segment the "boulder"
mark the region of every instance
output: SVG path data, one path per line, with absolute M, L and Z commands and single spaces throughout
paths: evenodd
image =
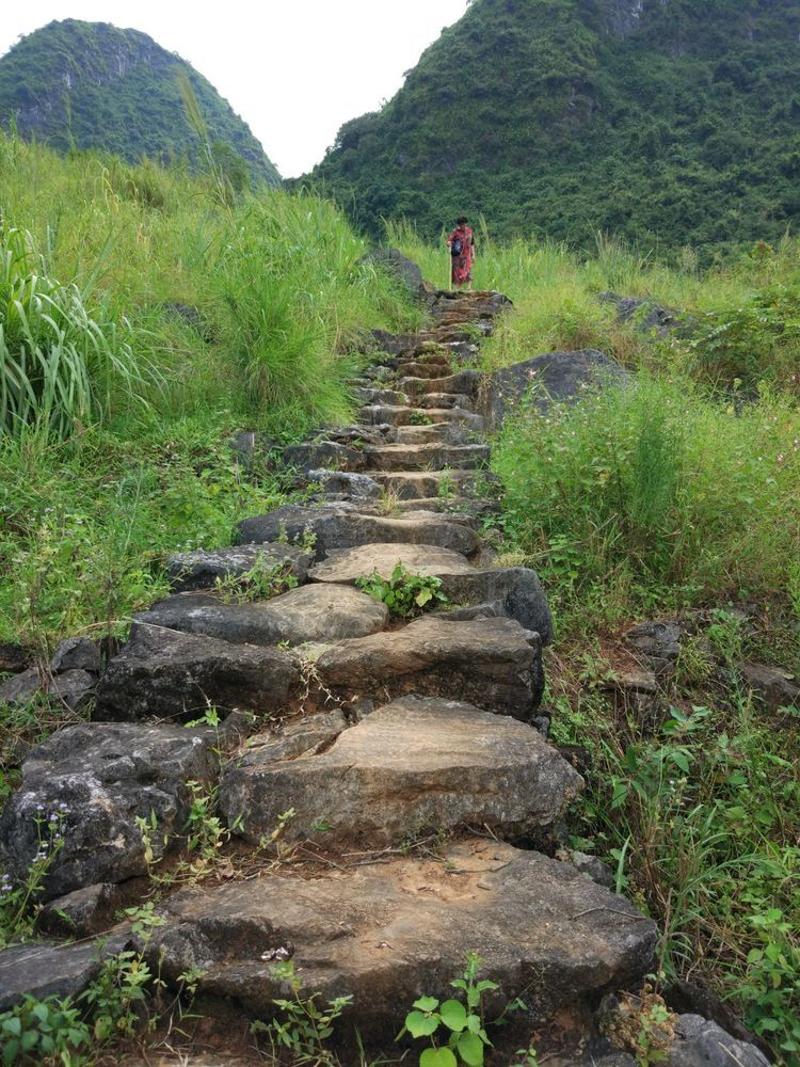
M 202 550 L 176 554 L 169 557 L 166 564 L 167 574 L 173 589 L 179 592 L 213 588 L 218 580 L 241 578 L 256 568 L 260 571 L 268 571 L 277 568 L 291 575 L 299 582 L 305 582 L 311 558 L 300 547 L 277 543 L 260 543 L 243 545 L 210 551 Z
M 295 658 L 277 649 L 234 644 L 208 637 L 186 634 L 156 626 L 134 624 L 128 644 L 110 661 L 98 684 L 94 716 L 101 721 L 132 721 L 152 717 L 185 721 L 202 715 L 211 704 L 223 713 L 237 707 L 267 716 L 279 714 L 287 703 L 291 689 L 299 681 L 299 670 Z
M 729 1067 L 734 1064 L 738 1067 L 768 1067 L 770 1061 L 754 1045 L 735 1039 L 714 1022 L 707 1021 L 700 1016 L 691 1014 L 679 1016 L 676 1028 L 676 1035 L 664 1062 L 667 1067 Z
M 429 616 L 415 621 L 402 629 L 338 643 L 325 650 L 316 661 L 316 669 L 322 684 L 343 699 L 359 699 L 365 697 L 394 698 L 411 693 L 463 701 L 484 709 L 528 721 L 538 703 L 543 689 L 540 637 L 508 619 L 488 619 L 475 622 L 450 622 Z
M 256 542 L 273 540 L 282 534 L 290 540 L 300 540 L 305 535 L 314 535 L 315 549 L 318 560 L 330 551 L 364 545 L 374 542 L 390 542 L 434 545 L 467 554 L 476 552 L 480 544 L 476 533 L 462 525 L 449 522 L 446 516 L 430 514 L 425 519 L 391 518 L 369 514 L 362 514 L 337 504 L 318 508 L 287 505 L 265 515 L 244 519 L 237 528 L 236 538 L 240 542 Z
M 362 262 L 375 266 L 397 280 L 404 289 L 413 297 L 420 299 L 425 297 L 427 292 L 422 273 L 418 265 L 394 248 L 377 248 L 364 255 Z M 404 339 L 403 334 L 398 338 L 380 331 L 373 331 L 373 335 L 383 351 L 390 351 L 397 346 L 398 342 L 402 345 Z
M 523 400 L 528 401 L 535 412 L 543 415 L 554 402 L 575 402 L 589 390 L 594 390 L 610 385 L 621 385 L 630 381 L 630 375 L 614 360 L 598 350 L 588 350 L 547 353 L 502 369 L 486 376 L 481 386 L 478 410 L 485 418 L 490 429 L 498 430 L 507 415 Z
M 136 616 L 136 622 L 210 637 L 232 643 L 266 646 L 284 642 L 294 645 L 309 642 L 337 641 L 345 638 L 366 636 L 384 629 L 390 617 L 386 606 L 367 595 L 347 586 L 314 584 L 300 587 L 266 601 L 243 604 L 198 604 L 191 598 L 180 595 L 167 599 L 149 611 Z
M 793 674 L 783 669 L 747 661 L 742 664 L 741 671 L 744 681 L 763 701 L 768 708 L 773 711 L 783 707 L 800 707 L 800 688 Z
M 37 928 L 51 935 L 71 938 L 88 936 L 100 933 L 109 926 L 120 890 L 111 883 L 100 883 L 87 886 L 51 900 L 43 906 L 37 917 Z
M 279 755 L 269 737 L 256 749 L 250 743 L 225 772 L 220 789 L 220 804 L 229 824 L 254 844 L 276 827 L 281 813 L 290 809 L 295 813 L 285 830 L 285 840 L 313 838 L 324 844 L 369 844 L 382 848 L 429 833 L 450 832 L 475 826 L 489 828 L 497 837 L 533 838 L 556 821 L 579 792 L 583 780 L 531 726 L 448 700 L 407 696 L 371 713 L 365 720 L 339 733 L 321 749 L 312 733 L 308 750 Z
M 61 674 L 43 675 L 37 668 L 30 668 L 0 683 L 0 706 L 4 703 L 20 705 L 28 703 L 38 695 L 46 696 L 51 702 L 59 703 L 74 711 L 81 709 L 89 701 L 97 681 L 96 677 L 84 670 L 66 670 Z
M 20 672 L 30 665 L 34 655 L 31 650 L 14 642 L 0 642 L 0 673 L 7 672 L 13 673 Z
M 23 881 L 37 853 L 52 856 L 43 882 L 46 899 L 101 882 L 117 882 L 146 873 L 145 846 L 137 819 L 154 820 L 151 845 L 156 859 L 163 854 L 170 840 L 182 831 L 191 799 L 187 781 L 209 782 L 216 773 L 216 735 L 212 729 L 190 730 L 176 727 L 94 723 L 71 726 L 57 732 L 30 753 L 22 766 L 22 786 L 8 799 L 0 819 L 0 850 L 7 870 L 14 881 Z
M 102 663 L 100 651 L 96 643 L 86 638 L 72 637 L 60 643 L 50 663 L 51 670 L 57 674 L 72 670 L 80 670 L 95 674 L 99 674 L 102 668 Z
M 517 995 L 528 1005 L 526 1020 L 535 1025 L 549 1019 L 561 1006 L 592 1003 L 607 989 L 638 982 L 652 968 L 656 926 L 627 902 L 585 878 L 570 865 L 496 842 L 474 839 L 447 847 L 436 858 L 394 857 L 383 863 L 330 869 L 318 877 L 269 872 L 245 881 L 178 892 L 160 907 L 167 923 L 154 929 L 147 957 L 160 963 L 162 976 L 173 983 L 186 969 L 199 969 L 199 994 L 232 998 L 253 1015 L 270 1018 L 275 1012 L 273 997 L 286 995 L 272 961 L 291 958 L 305 997 L 318 992 L 321 1001 L 348 994 L 354 999 L 338 1028 L 343 1038 L 356 1025 L 365 1040 L 393 1041 L 404 1011 L 421 993 L 448 997 L 452 978 L 463 970 L 465 954 L 476 951 L 487 963 L 485 972 L 501 989 L 487 998 L 491 1018 Z
M 687 632 L 687 625 L 677 620 L 648 620 L 636 625 L 625 634 L 626 643 L 639 654 L 647 659 L 659 678 L 667 676 L 673 672 L 680 653 L 681 643 Z
M 42 999 L 52 996 L 76 998 L 98 975 L 104 960 L 125 950 L 130 941 L 130 934 L 126 929 L 92 941 L 63 945 L 47 941 L 39 941 L 12 946 L 0 952 L 0 1011 L 7 1011 L 27 996 Z
M 662 306 L 649 298 L 623 297 L 610 291 L 599 294 L 599 301 L 615 305 L 617 312 L 617 318 L 620 323 L 632 322 L 638 331 L 645 333 L 655 332 L 662 338 L 679 329 L 685 329 L 690 324 L 686 316 L 675 310 Z

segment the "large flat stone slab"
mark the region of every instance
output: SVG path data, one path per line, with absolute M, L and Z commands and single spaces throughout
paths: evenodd
M 296 546 L 276 543 L 262 543 L 257 545 L 249 544 L 210 551 L 202 550 L 176 554 L 168 558 L 166 565 L 167 574 L 173 589 L 178 592 L 212 588 L 220 580 L 241 578 L 256 568 L 261 572 L 276 568 L 291 575 L 300 582 L 305 581 L 311 557 Z
M 511 620 L 494 618 L 467 622 L 448 621 L 429 616 L 415 621 L 402 629 L 339 643 L 327 649 L 316 661 L 316 669 L 323 684 L 344 699 L 365 697 L 391 699 L 411 693 L 463 701 L 484 709 L 528 721 L 539 700 L 543 686 L 540 637 Z
M 181 727 L 94 723 L 66 727 L 33 750 L 22 766 L 22 786 L 8 799 L 0 819 L 0 848 L 5 866 L 14 879 L 23 881 L 44 839 L 61 841 L 57 848 L 51 846 L 52 858 L 44 880 L 45 894 L 49 899 L 98 882 L 117 882 L 146 873 L 145 848 L 137 818 L 156 820 L 151 843 L 156 858 L 163 854 L 172 838 L 182 831 L 192 798 L 187 781 L 209 782 L 217 771 L 216 732 L 209 728 L 189 730 Z
M 303 997 L 317 991 L 323 1002 L 340 994 L 354 997 L 338 1029 L 344 1041 L 356 1025 L 366 1039 L 391 1041 L 398 1031 L 398 1017 L 421 993 L 449 997 L 451 978 L 462 970 L 465 953 L 476 952 L 487 962 L 485 973 L 501 987 L 488 1009 L 495 1014 L 517 995 L 527 1004 L 530 1023 L 546 1022 L 563 1005 L 595 1004 L 604 991 L 637 984 L 652 967 L 657 928 L 629 903 L 592 882 L 570 865 L 482 839 L 450 846 L 437 859 L 399 858 L 380 864 L 329 871 L 319 878 L 280 872 L 218 887 L 180 891 L 160 907 L 167 924 L 154 930 L 148 955 L 161 963 L 161 975 L 173 982 L 188 968 L 200 969 L 199 993 L 232 998 L 253 1015 L 270 1017 L 275 1010 L 272 998 L 283 995 L 272 961 L 288 954 L 301 981 Z
M 553 623 L 546 596 L 535 571 L 525 568 L 480 569 L 470 565 L 465 557 L 419 546 L 400 555 L 396 546 L 375 544 L 342 552 L 332 552 L 327 559 L 311 568 L 309 575 L 314 582 L 337 582 L 350 583 L 375 571 L 386 580 L 399 561 L 412 573 L 441 578 L 443 591 L 451 603 L 450 607 L 466 605 L 485 605 L 492 614 L 514 619 L 526 629 L 536 631 L 546 645 L 553 640 Z
M 136 616 L 137 622 L 219 639 L 230 643 L 266 646 L 284 642 L 294 645 L 309 642 L 337 641 L 346 638 L 366 636 L 382 630 L 388 622 L 388 608 L 371 597 L 348 586 L 317 583 L 296 588 L 267 601 L 244 604 L 200 604 L 180 596 L 170 598 L 149 611 Z
M 468 492 L 474 484 L 476 477 L 476 470 L 417 471 L 373 472 L 372 477 L 382 486 L 385 491 L 401 500 L 418 499 L 437 497 L 445 499 L 451 494 Z
M 268 514 L 245 519 L 238 525 L 236 537 L 239 542 L 271 541 L 282 534 L 290 540 L 301 540 L 305 534 L 314 534 L 317 558 L 321 558 L 330 551 L 364 545 L 374 542 L 388 543 L 430 544 L 471 555 L 479 548 L 479 540 L 475 532 L 461 525 L 449 522 L 446 516 L 432 514 L 414 519 L 385 517 L 334 506 L 317 508 L 288 505 Z
M 12 946 L 0 952 L 0 1011 L 7 1011 L 27 996 L 41 1000 L 51 996 L 76 998 L 98 975 L 105 959 L 123 951 L 130 942 L 130 934 L 126 929 L 106 937 L 62 946 L 50 941 L 40 941 Z
M 235 830 L 254 844 L 276 827 L 281 813 L 291 809 L 296 813 L 285 830 L 284 839 L 316 838 L 323 844 L 339 843 L 389 845 L 430 833 L 445 832 L 485 826 L 502 838 L 531 837 L 557 820 L 582 787 L 582 778 L 532 726 L 449 700 L 408 696 L 375 711 L 359 724 L 338 733 L 331 745 L 320 752 L 317 740 L 306 752 L 280 755 L 286 739 L 253 738 L 225 772 L 220 791 L 221 808 Z
M 412 425 L 420 419 L 429 419 L 431 424 L 451 423 L 462 424 L 478 433 L 484 428 L 484 421 L 482 417 L 457 407 L 421 409 L 404 406 L 375 405 L 366 407 L 361 410 L 361 418 L 369 424 L 388 424 L 398 427 Z
M 398 383 L 401 391 L 413 397 L 431 393 L 440 394 L 456 394 L 469 397 L 475 397 L 483 376 L 476 370 L 464 370 L 456 373 L 438 378 L 421 378 L 411 377 L 401 378 Z
M 209 637 L 183 633 L 163 627 L 137 623 L 132 627 L 130 640 L 120 653 L 110 661 L 98 684 L 94 717 L 101 721 L 135 721 L 151 717 L 182 721 L 195 719 L 213 705 L 223 714 L 235 708 L 252 711 L 265 716 L 278 714 L 283 710 L 292 688 L 299 680 L 299 670 L 294 657 L 277 649 L 235 644 Z
M 484 444 L 452 445 L 433 443 L 431 444 L 392 444 L 365 447 L 364 452 L 366 469 L 370 471 L 416 471 L 441 468 L 472 469 L 485 465 L 488 461 L 490 454 L 490 448 Z

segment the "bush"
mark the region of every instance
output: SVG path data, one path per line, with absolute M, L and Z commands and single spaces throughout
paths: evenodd
M 686 382 L 655 381 L 642 376 L 635 386 L 607 389 L 574 405 L 555 406 L 545 418 L 524 410 L 505 424 L 495 455 L 495 466 L 505 485 L 507 526 L 528 554 L 544 559 L 544 566 L 578 593 L 594 583 L 622 580 L 635 587 L 656 586 L 685 603 L 708 596 L 770 594 L 791 589 L 791 561 L 796 555 L 800 502 L 796 490 L 800 473 L 800 416 L 788 402 L 767 392 L 740 412 L 706 401 Z

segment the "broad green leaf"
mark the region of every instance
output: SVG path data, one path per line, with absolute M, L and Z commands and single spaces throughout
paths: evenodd
M 424 1012 L 433 1012 L 439 1005 L 439 1001 L 435 998 L 427 996 L 420 998 L 413 1003 L 412 1007 Z
M 467 1013 L 463 1004 L 457 1000 L 451 999 L 443 1002 L 439 1010 L 440 1017 L 446 1026 L 452 1031 L 457 1032 L 464 1030 L 467 1024 Z
M 438 1017 L 424 1014 L 419 1011 L 413 1011 L 407 1015 L 405 1022 L 406 1027 L 413 1037 L 431 1036 L 437 1030 L 439 1023 Z
M 424 607 L 431 599 L 433 595 L 432 591 L 430 589 L 424 588 L 417 593 L 415 600 L 419 607 Z
M 19 1036 L 21 1033 L 21 1021 L 19 1017 L 13 1016 L 4 1020 L 2 1024 L 3 1030 L 15 1036 Z
M 457 1061 L 456 1057 L 450 1049 L 446 1048 L 428 1049 L 421 1054 L 419 1062 L 419 1067 L 458 1067 Z
M 477 1034 L 467 1032 L 459 1035 L 457 1046 L 458 1053 L 468 1067 L 482 1067 L 484 1060 L 484 1045 L 480 1038 Z

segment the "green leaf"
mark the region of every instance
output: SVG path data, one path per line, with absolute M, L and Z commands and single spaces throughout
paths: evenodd
M 457 1058 L 449 1048 L 441 1048 L 439 1049 L 427 1049 L 421 1054 L 419 1062 L 419 1067 L 458 1067 Z
M 3 1020 L 2 1026 L 3 1030 L 15 1036 L 20 1036 L 21 1032 L 21 1021 L 19 1017 L 13 1016 Z
M 479 1036 L 470 1032 L 460 1034 L 457 1045 L 458 1052 L 464 1062 L 469 1067 L 482 1067 L 484 1060 L 484 1046 Z
M 430 589 L 424 588 L 415 596 L 415 601 L 419 607 L 424 607 L 432 598 L 433 594 Z
M 442 1003 L 439 1012 L 441 1018 L 445 1025 L 452 1031 L 457 1032 L 464 1030 L 467 1024 L 467 1013 L 463 1004 L 457 1000 L 451 999 Z
M 439 1005 L 438 999 L 431 997 L 421 997 L 413 1003 L 412 1007 L 424 1012 L 434 1012 Z
M 437 1030 L 439 1023 L 438 1017 L 431 1015 L 424 1014 L 418 1011 L 413 1011 L 407 1015 L 405 1022 L 406 1027 L 413 1037 L 431 1036 Z

